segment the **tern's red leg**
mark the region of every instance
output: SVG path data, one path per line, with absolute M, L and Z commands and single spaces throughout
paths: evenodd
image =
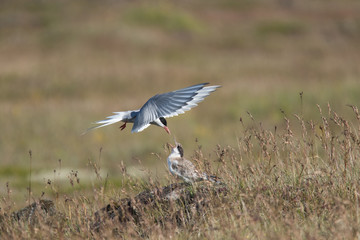
M 125 129 L 126 125 L 126 121 L 124 124 L 120 126 L 120 128 L 121 130 Z

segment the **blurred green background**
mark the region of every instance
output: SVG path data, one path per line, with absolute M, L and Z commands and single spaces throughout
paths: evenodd
M 236 146 L 237 139 L 243 132 L 240 116 L 246 125 L 253 124 L 246 112 L 250 113 L 267 128 L 283 125 L 283 110 L 290 119 L 295 119 L 292 114 L 302 112 L 306 120 L 321 121 L 316 103 L 326 112 L 328 102 L 336 112 L 354 117 L 352 111 L 346 104 L 357 105 L 360 99 L 360 2 L 356 0 L 333 1 L 329 0 L 261 0 L 137 1 L 116 1 L 25 0 L 21 1 L 0 1 L 0 191 L 5 194 L 7 181 L 15 197 L 26 200 L 29 175 L 29 150 L 32 150 L 32 179 L 35 196 L 47 188 L 47 181 L 69 181 L 72 170 L 78 171 L 81 184 L 91 183 L 95 175 L 88 161 L 95 162 L 101 166 L 102 174 L 115 183 L 120 178 L 121 162 L 125 164 L 129 173 L 136 177 L 156 176 L 160 179 L 168 178 L 165 143 L 173 140 L 174 135 L 184 145 L 185 155 L 189 156 L 201 144 L 203 152 L 212 158 L 217 144 Z M 86 135 L 80 136 L 94 121 L 103 119 L 114 111 L 137 109 L 151 96 L 202 82 L 223 85 L 191 112 L 167 120 L 173 135 L 168 136 L 164 130 L 153 126 L 138 134 L 130 134 L 131 124 L 123 132 L 115 125 L 96 130 Z M 303 105 L 298 95 L 303 91 Z

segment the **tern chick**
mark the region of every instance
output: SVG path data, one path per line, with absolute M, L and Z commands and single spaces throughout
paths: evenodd
M 171 152 L 167 159 L 168 167 L 170 172 L 174 175 L 181 178 L 182 179 L 186 182 L 191 183 L 198 181 L 207 180 L 213 182 L 219 183 L 219 182 L 215 176 L 209 176 L 205 173 L 200 173 L 195 167 L 192 162 L 184 158 L 184 152 L 183 148 L 181 144 L 176 142 L 175 146 L 168 144 L 171 148 Z

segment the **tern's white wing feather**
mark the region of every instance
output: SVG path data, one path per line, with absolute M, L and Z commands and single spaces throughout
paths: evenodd
M 134 127 L 131 132 L 139 132 L 143 131 L 145 129 L 150 126 L 149 122 L 148 124 L 145 124 L 143 125 L 135 131 L 134 131 Z
M 148 127 L 150 123 L 160 117 L 164 117 L 164 118 L 176 116 L 190 110 L 190 109 L 194 107 L 212 92 L 221 86 L 211 86 L 203 87 L 209 83 L 203 83 L 192 86 L 178 90 L 162 94 L 155 95 L 146 102 L 140 110 L 134 121 L 134 125 L 131 132 L 139 132 Z
M 114 115 L 110 116 L 109 115 L 106 119 L 95 122 L 94 124 L 100 124 L 97 126 L 95 126 L 88 129 L 82 134 L 84 134 L 91 130 L 99 128 L 116 123 L 122 121 L 131 122 L 135 121 L 133 119 L 135 118 L 139 111 L 140 110 L 135 110 L 133 111 L 115 112 L 114 111 Z

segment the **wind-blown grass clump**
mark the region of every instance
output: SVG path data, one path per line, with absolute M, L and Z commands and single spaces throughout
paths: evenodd
M 326 112 L 319 107 L 319 119 L 305 120 L 301 114 L 288 116 L 284 113 L 284 124 L 271 130 L 263 128 L 262 124 L 257 122 L 249 112 L 251 126 L 246 126 L 244 118 L 239 119 L 244 128 L 238 138 L 238 146 L 224 146 L 218 145 L 213 154 L 203 152 L 200 145 L 190 158 L 201 170 L 217 175 L 226 186 L 226 191 L 219 193 L 203 189 L 216 189 L 215 185 L 204 183 L 189 184 L 185 189 L 190 197 L 172 201 L 159 198 L 148 199 L 145 194 L 150 192 L 156 196 L 161 196 L 161 185 L 158 179 L 150 178 L 146 181 L 136 179 L 127 175 L 125 165 L 122 169 L 124 184 L 118 188 L 106 187 L 107 179 L 98 179 L 103 183 L 91 190 L 91 194 L 81 193 L 58 197 L 55 203 L 57 214 L 40 214 L 35 222 L 19 217 L 15 220 L 7 210 L 12 198 L 4 198 L 2 204 L 1 237 L 17 239 L 26 237 L 41 238 L 59 237 L 72 238 L 91 238 L 98 239 L 108 237 L 167 239 L 174 237 L 178 239 L 198 238 L 207 239 L 251 238 L 260 239 L 350 239 L 359 237 L 359 180 L 360 116 L 357 106 L 350 106 L 354 113 L 354 119 L 344 119 L 328 106 Z M 130 215 L 116 216 L 111 206 L 120 206 L 125 200 L 127 207 L 122 211 L 132 211 Z M 107 220 L 101 222 L 103 228 L 93 228 L 101 208 Z

